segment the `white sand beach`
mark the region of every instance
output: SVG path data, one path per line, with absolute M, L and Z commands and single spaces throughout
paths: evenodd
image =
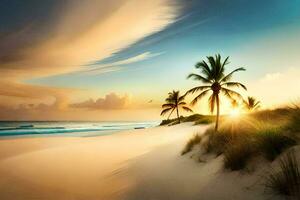
M 232 199 L 266 199 L 264 188 L 261 184 L 259 175 L 252 173 L 230 172 L 223 169 L 221 155 L 217 158 L 210 158 L 205 162 L 198 162 L 189 155 L 181 156 L 180 152 L 188 139 L 197 132 L 202 134 L 208 126 L 193 126 L 189 123 L 168 127 L 158 127 L 146 129 L 126 131 L 110 135 L 95 137 L 40 137 L 0 139 L 0 199 L 13 200 L 41 199 L 46 200 L 105 200 L 168 200 L 223 199 L 227 200 Z

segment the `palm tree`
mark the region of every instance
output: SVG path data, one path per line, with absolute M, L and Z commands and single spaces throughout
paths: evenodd
M 231 102 L 231 107 L 234 109 L 236 109 L 239 105 L 238 101 L 234 99 L 232 99 Z
M 260 108 L 260 104 L 261 102 L 256 100 L 254 97 L 249 96 L 246 101 L 245 99 L 243 102 L 245 107 L 248 111 L 252 111 L 256 110 Z
M 184 96 L 180 96 L 180 92 L 178 91 L 174 91 L 173 89 L 173 91 L 168 93 L 168 96 L 165 101 L 166 101 L 166 103 L 162 105 L 163 111 L 162 109 L 161 115 L 165 115 L 166 113 L 170 112 L 170 113 L 168 117 L 169 120 L 169 118 L 175 109 L 176 109 L 178 121 L 179 121 L 180 124 L 179 109 L 180 108 L 188 112 L 192 112 L 192 110 L 188 107 L 186 102 L 184 102 Z
M 185 95 L 200 92 L 193 100 L 191 103 L 193 105 L 197 103 L 201 99 L 208 94 L 211 93 L 209 100 L 209 105 L 211 113 L 213 113 L 216 105 L 217 112 L 216 115 L 215 131 L 217 131 L 219 126 L 220 104 L 220 93 L 226 96 L 232 100 L 233 96 L 238 98 L 242 98 L 240 94 L 234 90 L 228 89 L 231 87 L 240 87 L 246 90 L 248 89 L 242 84 L 238 82 L 232 82 L 231 79 L 234 73 L 240 71 L 245 71 L 245 68 L 238 68 L 229 73 L 225 75 L 225 67 L 228 63 L 229 57 L 227 57 L 222 63 L 221 58 L 219 54 L 214 56 L 216 57 L 211 56 L 207 57 L 208 63 L 205 61 L 198 62 L 195 66 L 196 69 L 200 69 L 200 74 L 190 73 L 187 78 L 193 78 L 194 80 L 199 81 L 205 84 L 200 86 L 195 87 L 187 91 Z

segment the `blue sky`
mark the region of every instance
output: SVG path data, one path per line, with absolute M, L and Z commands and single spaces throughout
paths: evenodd
M 214 1 L 202 1 L 194 0 L 182 5 L 184 7 L 181 12 L 176 21 L 160 31 L 142 39 L 126 48 L 122 49 L 118 51 L 108 58 L 92 61 L 91 62 L 101 64 L 111 63 L 127 59 L 148 52 L 152 54 L 159 54 L 143 61 L 119 66 L 123 68 L 119 71 L 93 75 L 89 74 L 88 75 L 79 73 L 67 75 L 56 76 L 40 79 L 35 83 L 51 84 L 59 86 L 98 87 L 97 85 L 108 85 L 112 87 L 108 89 L 124 90 L 129 89 L 134 85 L 145 81 L 151 84 L 153 79 L 165 84 L 171 80 L 178 80 L 179 75 L 183 80 L 187 74 L 193 69 L 193 65 L 198 61 L 204 59 L 206 55 L 210 55 L 220 53 L 224 56 L 230 56 L 230 52 L 238 52 L 241 46 L 246 46 L 251 42 L 267 37 L 273 37 L 272 33 L 284 36 L 293 31 L 298 31 L 300 27 L 300 1 L 296 0 L 286 1 L 276 0 L 262 1 L 248 1 L 244 0 L 226 1 L 222 0 Z M 247 73 L 245 77 L 250 79 L 269 71 L 269 69 L 250 70 L 255 74 Z M 86 63 L 88 69 L 90 63 Z M 255 68 L 255 66 L 249 66 L 249 68 Z M 234 63 L 234 56 L 231 61 Z
M 261 93 L 257 92 L 256 83 L 262 80 L 269 75 L 280 73 L 284 73 L 283 69 L 297 70 L 299 67 L 295 52 L 300 50 L 298 34 L 300 30 L 300 0 L 294 0 L 285 1 L 279 0 L 267 0 L 263 1 L 253 0 L 234 0 L 230 1 L 222 0 L 183 0 L 181 1 L 168 1 L 166 5 L 174 8 L 173 20 L 169 20 L 169 16 L 164 16 L 169 22 L 150 32 L 132 42 L 114 49 L 104 56 L 94 57 L 78 64 L 78 68 L 58 73 L 45 74 L 31 78 L 23 78 L 22 82 L 28 84 L 59 88 L 72 88 L 89 91 L 89 95 L 93 98 L 113 92 L 119 94 L 128 94 L 144 102 L 150 99 L 154 99 L 158 102 L 162 102 L 167 92 L 174 89 L 179 89 L 183 92 L 197 83 L 186 79 L 187 74 L 194 71 L 194 64 L 209 55 L 220 53 L 223 57 L 230 56 L 231 62 L 228 70 L 238 67 L 245 67 L 247 71 L 237 75 L 237 79 L 249 84 L 250 90 L 261 98 L 265 98 L 266 105 L 272 105 L 294 97 L 288 93 L 286 98 L 278 102 L 272 101 Z M 52 3 L 47 1 L 45 5 L 49 5 L 53 11 L 46 14 L 42 12 L 45 8 L 41 4 L 36 15 L 42 17 L 38 24 L 42 25 L 42 30 L 36 38 L 42 38 L 45 31 L 51 32 L 47 24 L 55 24 L 61 10 L 57 12 L 58 2 Z M 17 18 L 6 11 L 1 15 L 6 15 L 4 26 L 0 30 L 10 30 Z M 18 16 L 26 16 L 25 12 L 17 12 L 19 9 L 24 11 L 33 8 L 27 5 L 19 5 L 2 1 L 14 8 Z M 124 32 L 133 28 L 124 20 L 122 28 Z M 27 24 L 30 17 L 19 23 Z M 115 37 L 109 40 L 119 37 L 118 33 L 114 33 Z M 80 95 L 77 100 L 85 98 Z M 97 42 L 101 43 L 101 36 Z

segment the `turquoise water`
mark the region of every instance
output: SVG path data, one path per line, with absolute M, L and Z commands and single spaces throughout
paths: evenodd
M 147 122 L 0 122 L 0 137 L 6 136 L 14 136 L 37 135 L 52 135 L 52 134 L 68 136 L 84 136 L 105 135 L 114 133 L 119 132 L 123 130 L 140 129 L 148 128 L 155 126 L 159 124 L 159 122 L 149 121 Z

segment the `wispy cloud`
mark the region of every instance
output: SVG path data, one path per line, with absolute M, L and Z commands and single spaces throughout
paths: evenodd
M 18 76 L 17 78 L 46 76 L 66 73 L 80 70 L 81 66 L 94 60 L 104 59 L 149 35 L 153 33 L 161 30 L 174 21 L 177 14 L 177 8 L 170 5 L 168 0 L 155 0 L 147 2 L 136 0 L 125 0 L 118 3 L 102 0 L 97 1 L 86 1 L 79 3 L 74 3 L 66 8 L 64 12 L 55 17 L 49 16 L 49 19 L 43 21 L 44 26 L 48 27 L 46 31 L 42 28 L 29 26 L 26 30 L 16 34 L 16 30 L 12 30 L 11 37 L 0 39 L 0 48 L 4 53 L 0 57 L 1 72 L 8 76 Z M 146 53 L 130 60 L 123 62 L 135 62 L 150 55 Z M 22 39 L 26 42 L 19 44 L 18 40 Z M 138 6 L 140 12 L 135 12 Z M 35 38 L 43 38 L 38 40 Z
M 163 54 L 163 52 L 157 53 L 145 52 L 138 55 L 125 59 L 109 63 L 101 64 L 101 62 L 96 62 L 86 65 L 90 67 L 89 68 L 82 71 L 85 73 L 105 73 L 114 71 L 118 71 L 123 69 L 124 68 L 120 66 L 123 66 L 139 62 L 155 57 L 156 57 Z

